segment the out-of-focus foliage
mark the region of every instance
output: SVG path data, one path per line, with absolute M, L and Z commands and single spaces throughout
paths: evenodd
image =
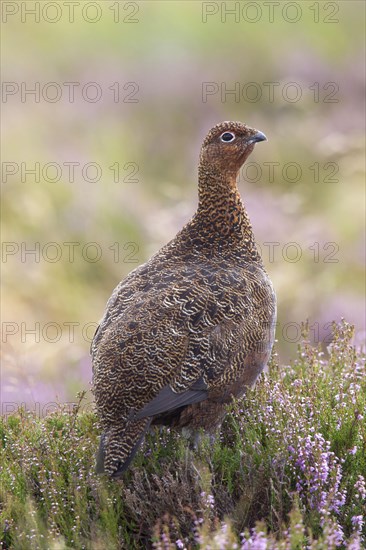
M 197 161 L 200 144 L 209 127 L 223 120 L 241 120 L 265 132 L 270 141 L 257 146 L 240 179 L 240 187 L 270 274 L 277 291 L 279 311 L 278 347 L 281 358 L 293 358 L 300 335 L 300 321 L 309 318 L 312 340 L 329 342 L 330 322 L 343 316 L 355 323 L 357 334 L 364 329 L 363 283 L 364 277 L 364 88 L 363 43 L 365 6 L 363 2 L 322 2 L 298 2 L 300 17 L 296 23 L 294 12 L 284 12 L 284 3 L 275 9 L 271 23 L 268 8 L 258 2 L 260 18 L 254 23 L 255 11 L 243 11 L 247 2 L 227 3 L 228 8 L 240 4 L 240 17 L 222 13 L 222 2 L 98 2 L 102 17 L 94 23 L 88 22 L 81 5 L 75 9 L 74 22 L 68 22 L 68 8 L 60 2 L 62 18 L 54 23 L 26 14 L 22 23 L 20 7 L 3 25 L 3 81 L 17 84 L 20 91 L 6 97 L 3 104 L 3 126 L 6 139 L 2 153 L 3 162 L 14 163 L 18 170 L 3 183 L 2 237 L 9 248 L 3 249 L 3 401 L 44 402 L 68 398 L 90 381 L 89 343 L 108 296 L 119 280 L 171 238 L 193 213 L 196 205 Z M 89 162 L 100 166 L 101 178 L 93 182 L 93 167 L 84 178 L 82 168 Z M 30 94 L 21 97 L 22 82 L 27 90 L 40 86 L 39 102 Z M 23 171 L 40 162 L 40 181 Z M 84 88 L 93 81 L 102 91 L 99 101 L 88 101 L 84 97 L 94 97 L 95 87 Z M 74 88 L 75 100 L 69 98 L 70 82 L 78 83 Z M 44 166 L 56 162 L 62 174 L 55 182 L 57 168 Z M 114 181 L 116 163 L 120 165 L 119 183 Z M 75 163 L 75 178 L 69 177 L 70 163 Z M 55 102 L 49 100 L 61 88 L 61 98 Z M 220 11 L 204 18 L 204 10 Z M 56 17 L 50 7 L 45 19 Z M 86 14 L 92 20 L 96 12 L 91 8 Z M 39 246 L 36 256 L 26 252 Z M 113 22 L 119 5 L 119 22 Z

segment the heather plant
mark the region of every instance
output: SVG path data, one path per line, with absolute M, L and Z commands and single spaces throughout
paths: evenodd
M 117 482 L 94 474 L 94 458 L 99 430 L 94 412 L 83 406 L 85 395 L 81 393 L 73 409 L 60 406 L 59 410 L 42 418 L 23 410 L 2 419 L 0 426 L 1 448 L 1 539 L 3 549 L 135 549 L 139 548 L 237 550 L 337 549 L 357 550 L 365 547 L 366 485 L 366 435 L 365 430 L 366 374 L 364 353 L 352 346 L 353 328 L 344 322 L 334 328 L 334 339 L 326 351 L 309 346 L 306 325 L 296 361 L 290 366 L 278 366 L 275 353 L 268 370 L 245 398 L 233 404 L 214 443 L 202 434 L 198 447 L 193 450 L 184 435 L 166 429 L 149 433 L 143 447 L 125 476 Z

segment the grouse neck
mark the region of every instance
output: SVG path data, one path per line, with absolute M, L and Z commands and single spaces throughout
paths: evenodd
M 227 172 L 223 173 L 210 166 L 201 163 L 199 167 L 199 200 L 198 209 L 196 215 L 196 227 L 208 230 L 217 237 L 217 241 L 222 245 L 224 242 L 229 247 L 237 246 L 245 250 L 248 255 L 251 259 L 261 261 L 255 242 L 251 224 L 247 213 L 241 199 L 237 186 L 237 180 L 238 172 Z

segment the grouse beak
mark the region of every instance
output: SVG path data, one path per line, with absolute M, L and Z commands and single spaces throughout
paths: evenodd
M 248 145 L 254 143 L 263 141 L 267 141 L 267 138 L 264 133 L 263 133 L 259 131 L 257 133 L 252 136 L 251 136 L 247 142 Z

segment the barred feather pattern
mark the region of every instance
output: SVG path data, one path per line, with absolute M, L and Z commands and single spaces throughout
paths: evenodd
M 251 225 L 238 191 L 236 182 L 238 171 L 254 146 L 250 139 L 261 134 L 241 123 L 225 122 L 213 128 L 205 139 L 201 151 L 199 169 L 199 204 L 196 214 L 178 234 L 146 263 L 133 271 L 117 286 L 107 304 L 106 311 L 92 342 L 93 386 L 97 410 L 103 432 L 96 470 L 117 477 L 128 467 L 151 423 L 196 430 L 201 427 L 210 432 L 215 431 L 222 421 L 226 406 L 232 398 L 243 395 L 246 387 L 251 386 L 267 364 L 272 348 L 276 318 L 276 300 L 273 288 L 256 247 Z M 235 136 L 233 145 L 221 142 L 222 132 L 232 132 Z

